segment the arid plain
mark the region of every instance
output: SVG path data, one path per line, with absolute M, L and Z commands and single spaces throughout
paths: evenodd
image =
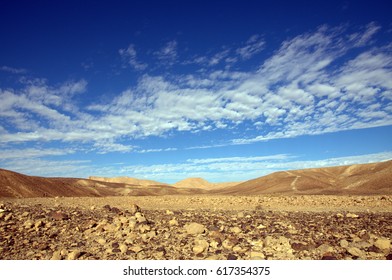
M 248 181 L 214 184 L 199 178 L 189 178 L 172 185 L 146 180 L 124 177 L 112 178 L 92 177 L 88 179 L 68 178 L 48 178 L 28 176 L 6 170 L 0 170 L 0 259 L 221 259 L 317 259 L 392 259 L 392 161 L 377 163 L 313 169 L 282 171 Z

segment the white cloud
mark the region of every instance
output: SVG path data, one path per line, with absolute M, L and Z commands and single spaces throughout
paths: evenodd
M 48 149 L 26 148 L 24 149 L 4 149 L 0 151 L 0 161 L 2 161 L 12 159 L 17 159 L 36 158 L 50 156 L 58 156 L 63 155 L 70 154 L 74 153 L 74 150 L 70 149 L 56 149 L 52 148 Z
M 263 50 L 265 46 L 265 42 L 263 38 L 260 37 L 262 36 L 256 35 L 252 35 L 248 40 L 245 44 L 245 45 L 237 49 L 236 52 L 242 59 L 249 59 Z
M 243 144 L 274 139 L 319 134 L 352 129 L 391 125 L 392 119 L 390 101 L 392 97 L 392 44 L 378 47 L 371 46 L 371 42 L 379 28 L 372 23 L 364 29 L 350 36 L 344 28 L 331 28 L 324 26 L 316 30 L 284 41 L 279 49 L 261 64 L 257 71 L 244 72 L 227 70 L 206 71 L 187 75 L 157 76 L 143 75 L 135 86 L 123 91 L 108 103 L 93 103 L 85 108 L 78 107 L 73 97 L 88 90 L 86 80 L 70 81 L 51 87 L 46 80 L 26 81 L 22 89 L 0 89 L 0 118 L 6 123 L 2 127 L 0 141 L 4 143 L 38 141 L 88 142 L 101 152 L 119 151 L 124 152 L 136 151 L 134 147 L 125 142 L 150 136 L 162 136 L 181 131 L 196 132 L 206 130 L 224 129 L 230 130 L 247 121 L 257 124 L 252 137 L 234 139 L 216 145 Z M 170 41 L 159 51 L 155 53 L 159 59 L 174 62 L 178 60 L 176 41 Z M 251 37 L 241 55 L 252 55 L 263 48 L 262 37 Z M 131 45 L 120 53 L 137 64 L 135 47 Z M 230 55 L 223 51 L 218 60 L 226 59 Z M 358 41 L 363 48 L 357 49 Z M 200 147 L 212 146 L 201 143 Z M 371 48 L 363 50 L 369 43 Z
M 16 68 L 3 65 L 3 66 L 0 67 L 0 71 L 7 72 L 13 74 L 23 74 L 27 72 L 27 70 L 22 68 Z
M 237 157 L 215 158 L 189 159 L 184 162 L 173 164 L 137 165 L 125 166 L 122 168 L 121 173 L 136 177 L 151 178 L 165 182 L 173 182 L 181 180 L 188 177 L 202 177 L 212 182 L 248 180 L 281 170 L 291 170 L 345 165 L 378 162 L 392 159 L 392 152 L 385 152 L 380 153 L 330 158 L 315 160 L 295 160 L 299 157 L 292 155 L 282 154 L 254 157 Z
M 164 63 L 172 64 L 176 62 L 177 58 L 177 45 L 178 45 L 177 41 L 173 40 L 168 42 L 158 51 L 154 52 L 154 55 L 160 60 Z
M 121 49 L 120 48 L 119 53 L 121 57 L 125 62 L 131 66 L 136 70 L 141 71 L 141 70 L 145 70 L 148 66 L 146 63 L 142 63 L 138 61 L 137 57 L 137 53 L 134 45 L 132 44 L 131 44 L 125 49 Z

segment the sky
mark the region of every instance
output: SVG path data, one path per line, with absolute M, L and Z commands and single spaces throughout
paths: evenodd
M 170 183 L 189 177 L 202 177 L 212 182 L 239 181 L 255 178 L 275 171 L 384 161 L 392 159 L 392 22 L 389 1 L 117 1 L 34 1 L 0 0 L 0 167 L 31 175 L 55 177 L 124 176 L 150 179 Z

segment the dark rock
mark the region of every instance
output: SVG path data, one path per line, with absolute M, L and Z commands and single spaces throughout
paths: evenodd
M 62 212 L 58 211 L 53 211 L 49 213 L 49 217 L 55 220 L 68 220 L 69 218 L 70 217 L 66 214 Z
M 110 205 L 104 205 L 103 208 L 104 209 L 108 211 L 112 210 L 111 209 Z
M 121 210 L 115 207 L 113 207 L 109 210 L 112 212 L 116 214 L 122 213 L 121 212 Z
M 234 254 L 230 254 L 227 256 L 227 260 L 237 260 L 237 256 L 233 255 Z
M 327 255 L 323 256 L 321 260 L 336 260 L 338 259 L 334 256 Z

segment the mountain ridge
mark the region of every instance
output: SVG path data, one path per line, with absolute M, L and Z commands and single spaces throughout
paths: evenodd
M 200 194 L 223 195 L 253 195 L 274 194 L 297 195 L 319 194 L 358 195 L 392 194 L 392 160 L 382 162 L 328 167 L 281 171 L 275 172 L 268 175 L 249 180 L 244 182 L 212 183 L 202 178 L 188 178 L 171 185 L 155 181 L 128 177 L 116 177 L 112 178 L 92 176 L 88 179 L 76 178 L 64 178 L 58 177 L 52 178 L 26 175 L 5 169 L 0 169 L 0 197 L 11 197 L 15 198 L 30 197 L 45 197 L 66 196 L 70 197 L 85 196 L 119 196 L 130 195 L 134 196 L 159 195 L 184 195 Z

